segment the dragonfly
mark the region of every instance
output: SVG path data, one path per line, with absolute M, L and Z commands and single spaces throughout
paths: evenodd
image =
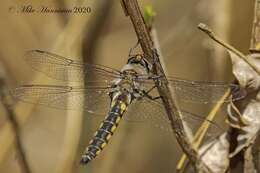
M 50 52 L 39 50 L 30 50 L 25 55 L 25 59 L 32 68 L 43 73 L 52 78 L 63 81 L 67 81 L 70 85 L 23 85 L 16 88 L 11 94 L 16 98 L 25 102 L 41 104 L 50 107 L 61 109 L 73 109 L 83 107 L 91 116 L 105 116 L 88 145 L 81 158 L 81 163 L 86 164 L 93 160 L 104 148 L 107 145 L 124 115 L 124 119 L 128 121 L 141 122 L 150 122 L 159 128 L 163 127 L 167 130 L 171 129 L 169 123 L 163 104 L 156 87 L 166 81 L 174 91 L 176 98 L 188 103 L 199 103 L 203 104 L 217 102 L 228 89 L 232 89 L 233 97 L 229 97 L 224 100 L 226 102 L 242 99 L 245 95 L 241 95 L 239 86 L 231 83 L 217 82 L 192 81 L 171 77 L 158 76 L 151 72 L 153 65 L 148 62 L 143 54 L 139 54 L 129 55 L 127 63 L 120 71 L 106 66 L 94 64 L 87 64 L 58 55 Z M 184 110 L 178 110 L 181 112 L 183 119 L 188 118 L 203 119 L 202 117 Z M 67 105 L 67 99 L 71 100 Z M 75 85 L 73 84 L 80 82 L 80 84 Z

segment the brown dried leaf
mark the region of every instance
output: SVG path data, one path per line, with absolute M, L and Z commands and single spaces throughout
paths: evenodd
M 246 97 L 243 102 L 245 106 L 240 109 L 241 114 L 243 119 L 246 123 L 241 126 L 241 124 L 237 124 L 239 134 L 237 138 L 238 145 L 234 152 L 230 153 L 230 157 L 232 157 L 238 153 L 243 149 L 248 147 L 252 143 L 253 143 L 259 131 L 260 127 L 260 91 L 259 93 L 260 87 L 260 77 L 256 71 L 250 67 L 247 63 L 234 53 L 229 51 L 233 66 L 233 73 L 237 79 L 241 87 L 243 87 L 250 96 Z M 256 53 L 254 54 L 247 55 L 249 61 L 255 65 L 256 67 L 260 69 L 260 54 Z M 229 112 L 229 116 L 234 117 L 230 110 Z
M 240 129 L 245 126 L 249 124 L 243 116 L 236 106 L 232 101 L 229 105 L 228 103 L 227 110 L 228 116 L 226 122 L 228 125 L 234 128 Z
M 250 89 L 259 90 L 260 86 L 260 76 L 242 59 L 237 55 L 230 51 L 228 51 L 230 55 L 232 61 L 233 67 L 233 73 L 239 82 L 239 84 L 243 87 L 247 89 Z M 260 69 L 260 54 L 257 53 L 253 54 L 247 55 L 249 61 L 254 64 Z
M 229 166 L 229 146 L 228 133 L 223 133 L 220 137 L 205 145 L 200 148 L 199 153 L 201 159 L 206 166 L 214 173 L 225 173 Z

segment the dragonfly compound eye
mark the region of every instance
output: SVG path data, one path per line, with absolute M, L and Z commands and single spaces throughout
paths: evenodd
M 138 64 L 142 66 L 143 67 L 148 71 L 150 70 L 149 65 L 149 64 L 145 58 L 144 58 L 142 54 L 138 54 L 131 56 L 128 60 L 128 64 Z

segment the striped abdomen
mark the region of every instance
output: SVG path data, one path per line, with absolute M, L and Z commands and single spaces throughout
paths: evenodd
M 86 150 L 82 156 L 81 161 L 82 164 L 86 164 L 90 161 L 94 159 L 103 149 L 106 146 L 117 127 L 130 101 L 129 101 L 130 96 L 125 94 L 119 93 L 115 93 L 117 94 L 113 97 L 111 105 L 111 109 L 106 118 L 102 122 L 99 128 L 95 133 Z

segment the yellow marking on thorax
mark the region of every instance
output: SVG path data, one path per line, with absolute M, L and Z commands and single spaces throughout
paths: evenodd
M 121 112 L 122 114 L 125 110 L 126 112 L 126 104 L 123 102 L 121 102 L 120 107 Z

